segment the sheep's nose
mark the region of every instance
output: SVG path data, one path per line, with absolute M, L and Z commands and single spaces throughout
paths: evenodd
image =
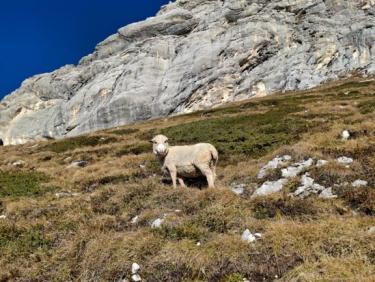
M 158 153 L 164 153 L 166 149 L 165 145 L 163 144 L 158 144 L 156 149 Z

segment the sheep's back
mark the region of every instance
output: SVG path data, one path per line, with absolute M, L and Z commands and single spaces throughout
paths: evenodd
M 169 148 L 169 152 L 167 157 L 167 161 L 182 165 L 187 165 L 192 164 L 203 161 L 211 161 L 211 152 L 213 145 L 206 143 L 199 143 L 199 144 L 183 146 L 174 146 Z

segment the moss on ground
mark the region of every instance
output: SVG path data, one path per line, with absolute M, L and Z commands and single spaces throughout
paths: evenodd
M 48 177 L 44 174 L 36 172 L 10 171 L 0 171 L 0 197 L 26 197 L 41 196 L 46 192 L 51 190 L 53 188 L 43 187 L 42 183 L 47 181 Z
M 78 137 L 70 138 L 58 141 L 53 142 L 49 144 L 45 147 L 47 151 L 48 150 L 58 153 L 63 153 L 67 151 L 71 151 L 77 149 L 89 146 L 92 147 L 96 146 L 101 145 L 109 144 L 117 141 L 117 139 L 112 137 L 98 136 L 80 136 Z

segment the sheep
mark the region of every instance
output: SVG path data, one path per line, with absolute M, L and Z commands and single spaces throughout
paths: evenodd
M 169 146 L 167 137 L 163 135 L 156 135 L 151 141 L 153 144 L 153 152 L 159 160 L 162 166 L 162 170 L 169 173 L 173 183 L 173 187 L 177 189 L 177 179 L 181 187 L 186 187 L 183 178 L 196 178 L 202 176 L 206 177 L 209 188 L 214 188 L 214 186 L 216 175 L 216 167 L 218 160 L 218 153 L 216 149 L 213 145 L 206 143 L 202 143 L 186 146 Z

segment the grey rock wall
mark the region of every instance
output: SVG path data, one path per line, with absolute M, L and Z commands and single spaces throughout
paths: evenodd
M 3 99 L 0 104 L 0 137 L 6 145 L 23 143 L 30 140 L 71 136 L 171 114 L 184 113 L 217 106 L 227 102 L 267 95 L 280 91 L 312 88 L 326 81 L 348 76 L 355 71 L 367 75 L 375 73 L 375 0 L 281 0 L 277 1 L 263 0 L 178 0 L 163 7 L 157 15 L 142 22 L 126 26 L 99 44 L 93 53 L 83 58 L 77 66 L 66 66 L 51 73 L 38 75 L 24 81 L 21 87 Z

